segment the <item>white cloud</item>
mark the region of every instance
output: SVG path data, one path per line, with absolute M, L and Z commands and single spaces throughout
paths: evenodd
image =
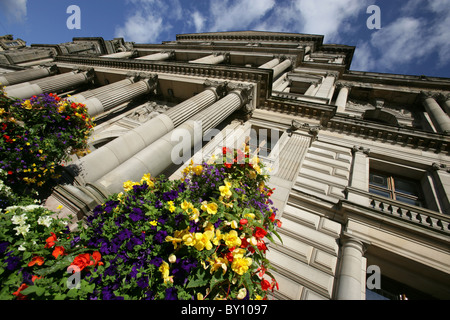
M 325 41 L 338 41 L 340 38 L 339 34 L 345 32 L 350 32 L 354 26 L 352 23 L 358 16 L 360 14 L 365 11 L 372 0 L 341 0 L 337 1 L 333 0 L 296 0 L 295 5 L 302 28 L 302 33 L 308 33 L 325 35 Z
M 4 15 L 9 20 L 21 21 L 25 19 L 27 15 L 27 0 L 1 0 L 0 3 L 0 8 Z
M 385 72 L 391 72 L 410 65 L 419 65 L 435 53 L 437 54 L 436 66 L 441 66 L 448 65 L 448 57 L 450 54 L 450 8 L 448 5 L 448 0 L 428 0 L 419 6 L 417 0 L 412 0 L 404 4 L 405 8 L 400 8 L 400 12 L 404 14 L 374 33 L 371 37 L 369 41 L 363 42 L 358 45 L 355 53 L 355 59 L 352 69 L 367 71 L 375 69 Z M 367 57 L 370 57 L 370 62 Z
M 139 43 L 154 43 L 158 38 L 161 32 L 163 20 L 161 17 L 156 17 L 149 13 L 136 12 L 133 16 L 131 16 L 126 20 L 125 25 L 117 28 L 116 29 L 115 37 L 123 37 L 127 41 L 131 41 Z
M 196 11 L 191 15 L 191 16 L 193 23 L 195 27 L 195 31 L 198 32 L 203 32 L 204 30 L 205 23 L 206 19 L 200 12 Z
M 275 4 L 275 0 L 239 0 L 235 1 L 225 0 L 212 0 L 210 3 L 210 24 L 209 31 L 213 32 L 218 31 L 243 30 L 248 28 L 257 23 L 272 9 Z

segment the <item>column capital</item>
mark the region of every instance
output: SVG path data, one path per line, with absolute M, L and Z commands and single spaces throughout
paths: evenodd
M 293 133 L 294 132 L 298 130 L 307 132 L 313 136 L 312 141 L 315 141 L 320 131 L 323 127 L 319 125 L 311 125 L 308 123 L 302 123 L 296 120 L 292 120 L 291 125 L 291 126 L 288 130 L 288 131 L 291 137 Z
M 433 163 L 432 166 L 432 170 L 437 171 L 443 171 L 449 173 L 450 173 L 450 168 L 445 164 L 437 163 Z
M 370 150 L 369 148 L 365 148 L 362 146 L 355 146 L 357 145 L 353 146 L 352 151 L 353 154 L 360 153 L 362 153 L 368 156 L 370 155 Z
M 443 93 L 445 92 L 441 92 L 436 94 L 436 98 L 438 102 L 443 102 L 443 103 L 450 100 L 450 93 L 447 92 Z
M 438 99 L 439 95 L 439 92 L 429 91 L 420 91 L 420 97 L 422 100 L 423 101 L 429 98 L 436 99 L 434 100 Z
M 352 84 L 340 81 L 339 80 L 336 84 L 336 88 L 339 90 L 343 88 L 345 88 L 350 90 L 354 87 L 353 86 Z
M 218 81 L 214 80 L 206 79 L 203 85 L 208 91 L 208 89 L 213 91 L 216 95 L 218 100 L 224 97 L 227 93 L 227 88 L 228 82 L 226 81 Z
M 369 245 L 365 243 L 365 242 L 350 235 L 349 235 L 345 230 L 343 234 L 339 240 L 340 245 L 343 246 L 353 247 L 354 248 L 361 252 L 363 256 L 367 250 L 367 246 Z
M 242 84 L 238 83 L 227 83 L 228 92 L 237 94 L 240 98 L 241 100 L 242 110 L 247 114 L 251 113 L 255 110 L 254 109 L 252 102 L 253 96 L 253 85 Z

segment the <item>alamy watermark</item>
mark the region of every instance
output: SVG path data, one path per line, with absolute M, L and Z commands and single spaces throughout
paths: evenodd
M 367 289 L 372 290 L 377 289 L 381 289 L 381 271 L 380 267 L 375 265 L 372 265 L 367 268 L 366 273 L 367 274 L 371 274 L 367 277 L 366 284 Z
M 366 24 L 367 28 L 371 30 L 376 29 L 378 30 L 381 29 L 381 10 L 379 6 L 375 5 L 370 5 L 367 9 L 366 13 L 371 15 L 367 20 Z
M 75 5 L 69 5 L 71 6 L 67 7 L 66 13 L 71 15 L 67 18 L 66 25 L 69 30 L 77 29 L 81 29 L 81 10 L 79 6 Z

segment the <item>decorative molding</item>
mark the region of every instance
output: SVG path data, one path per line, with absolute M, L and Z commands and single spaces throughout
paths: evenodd
M 370 155 L 370 150 L 369 148 L 365 148 L 362 146 L 353 146 L 352 150 L 352 154 L 356 154 L 356 153 L 360 152 L 368 156 Z

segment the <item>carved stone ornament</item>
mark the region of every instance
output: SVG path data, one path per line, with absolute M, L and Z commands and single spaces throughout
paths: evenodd
M 292 120 L 291 126 L 287 131 L 289 132 L 289 136 L 292 136 L 293 132 L 298 131 L 298 130 L 305 131 L 312 135 L 314 140 L 316 139 L 319 133 L 322 128 L 322 126 L 318 125 L 311 125 L 307 123 L 302 123 L 296 120 Z
M 352 151 L 353 155 L 354 154 L 358 152 L 360 152 L 367 155 L 368 157 L 370 154 L 370 150 L 369 148 L 365 148 L 361 146 L 353 146 Z

